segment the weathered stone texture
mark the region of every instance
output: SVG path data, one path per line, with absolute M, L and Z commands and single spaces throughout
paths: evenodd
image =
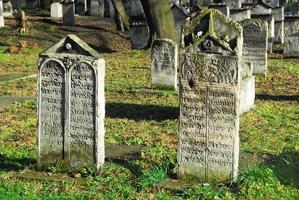
M 242 25 L 243 29 L 243 58 L 245 63 L 251 63 L 253 67 L 253 74 L 257 74 L 264 73 L 267 71 L 267 46 L 268 40 L 267 27 L 266 23 L 262 22 L 261 20 L 253 19 L 251 20 L 245 20 L 239 23 Z
M 178 156 L 178 178 L 185 179 L 198 180 L 202 182 L 207 182 L 216 181 L 220 182 L 236 178 L 238 169 L 239 145 L 239 113 L 241 72 L 240 57 L 242 53 L 242 29 L 239 25 L 215 10 L 204 10 L 189 21 L 184 24 L 183 33 L 183 41 L 181 53 L 180 92 L 180 130 Z
M 92 49 L 85 43 L 74 35 L 69 35 L 55 45 L 44 52 L 40 55 L 40 59 L 38 89 L 38 106 L 39 126 L 38 131 L 39 159 L 38 163 L 40 167 L 58 163 L 70 167 L 79 168 L 87 166 L 98 168 L 104 161 L 104 118 L 105 114 L 104 83 L 105 67 L 104 60 Z
M 164 88 L 168 88 L 176 90 L 177 88 L 177 76 L 178 54 L 178 48 L 176 43 L 171 41 L 172 40 L 164 39 L 154 40 L 152 47 L 152 71 L 151 75 L 152 79 L 152 85 Z

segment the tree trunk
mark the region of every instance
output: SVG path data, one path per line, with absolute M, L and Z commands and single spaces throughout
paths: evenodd
M 117 27 L 118 29 L 122 29 L 121 31 L 125 31 L 123 29 L 127 29 L 128 31 L 129 25 L 129 19 L 125 11 L 125 10 L 122 0 L 112 0 L 112 2 L 116 12 L 116 21 Z
M 179 43 L 179 39 L 174 20 L 172 12 L 170 8 L 170 4 L 168 0 L 141 0 L 146 14 L 149 21 L 150 29 L 151 27 L 151 32 L 154 33 L 155 37 L 158 38 L 165 38 L 173 40 L 175 42 Z

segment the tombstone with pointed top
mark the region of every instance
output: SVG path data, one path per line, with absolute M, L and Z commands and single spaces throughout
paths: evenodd
M 181 65 L 180 69 L 180 126 L 178 154 L 178 179 L 196 180 L 203 182 L 221 182 L 236 178 L 238 171 L 239 147 L 239 118 L 241 71 L 242 41 L 242 27 L 235 22 L 216 10 L 205 9 L 194 17 L 184 23 L 182 34 L 182 45 L 180 61 Z
M 97 169 L 104 163 L 104 121 L 105 111 L 104 88 L 105 63 L 99 54 L 75 35 L 69 35 L 56 44 L 40 54 L 40 58 L 38 72 L 38 164 L 40 168 L 56 164 L 71 168 L 93 167 Z
M 152 49 L 152 72 L 151 70 L 152 85 L 155 86 L 168 89 L 176 90 L 177 88 L 177 76 L 178 54 L 178 45 L 174 42 L 168 39 L 158 39 L 153 42 Z

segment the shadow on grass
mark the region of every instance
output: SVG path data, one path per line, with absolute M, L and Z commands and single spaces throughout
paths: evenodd
M 299 152 L 285 152 L 277 156 L 273 156 L 273 157 L 269 163 L 267 163 L 277 177 L 281 182 L 282 184 L 287 185 L 294 186 L 299 189 Z
M 114 118 L 129 119 L 138 121 L 141 120 L 149 120 L 162 121 L 171 119 L 178 119 L 179 115 L 179 111 L 178 107 L 170 106 L 149 105 L 145 105 L 118 103 L 107 103 L 106 106 L 106 117 L 110 118 Z
M 3 156 L 0 156 L 0 171 L 18 171 L 26 168 L 30 166 L 36 166 L 36 161 L 35 159 L 27 158 L 22 158 L 6 157 L 5 155 L 1 155 Z
M 266 100 L 281 101 L 299 101 L 299 95 L 276 95 L 260 94 L 256 94 L 256 99 L 262 100 Z

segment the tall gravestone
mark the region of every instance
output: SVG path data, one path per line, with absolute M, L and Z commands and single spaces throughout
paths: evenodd
M 63 24 L 66 25 L 74 25 L 75 23 L 75 9 L 74 0 L 65 0 L 62 2 L 63 8 Z
M 152 70 L 151 74 L 152 80 L 152 85 L 164 88 L 167 88 L 176 90 L 177 88 L 177 76 L 178 54 L 178 45 L 174 42 L 168 39 L 160 39 L 154 41 L 152 47 Z
M 135 49 L 141 49 L 145 48 L 148 44 L 150 39 L 150 30 L 143 6 L 140 0 L 125 0 L 123 1 L 125 9 L 125 10 L 130 20 L 129 29 L 129 34 L 131 42 L 132 48 Z
M 261 20 L 257 19 L 250 19 L 248 20 L 244 20 L 240 22 L 240 23 L 243 28 L 243 58 L 245 63 L 251 63 L 253 67 L 253 74 L 264 74 L 267 70 L 267 51 L 268 39 L 267 41 L 268 35 L 267 24 Z
M 205 9 L 183 24 L 183 38 L 180 61 L 181 62 L 180 81 L 180 128 L 178 156 L 178 175 L 179 179 L 196 180 L 203 182 L 215 181 L 220 182 L 236 178 L 238 170 L 239 146 L 239 99 L 241 75 L 242 35 L 242 27 L 216 10 Z
M 44 52 L 40 54 L 39 70 L 38 77 L 38 165 L 41 167 L 59 163 L 64 166 L 74 168 L 79 168 L 87 166 L 99 169 L 100 165 L 104 163 L 104 120 L 105 112 L 104 85 L 105 65 L 104 60 L 100 58 L 99 54 L 92 49 L 84 42 L 74 35 L 69 35 Z
M 275 25 L 275 40 L 274 42 L 281 44 L 285 43 L 284 42 L 284 7 L 282 7 L 272 8 L 274 17 Z
M 275 21 L 272 8 L 267 4 L 266 4 L 261 0 L 257 1 L 257 4 L 254 4 L 254 6 L 252 6 L 251 11 L 252 15 L 251 16 L 252 19 L 259 19 L 265 22 L 267 22 L 268 26 L 268 52 L 271 53 L 272 53 L 273 45 L 275 38 Z

